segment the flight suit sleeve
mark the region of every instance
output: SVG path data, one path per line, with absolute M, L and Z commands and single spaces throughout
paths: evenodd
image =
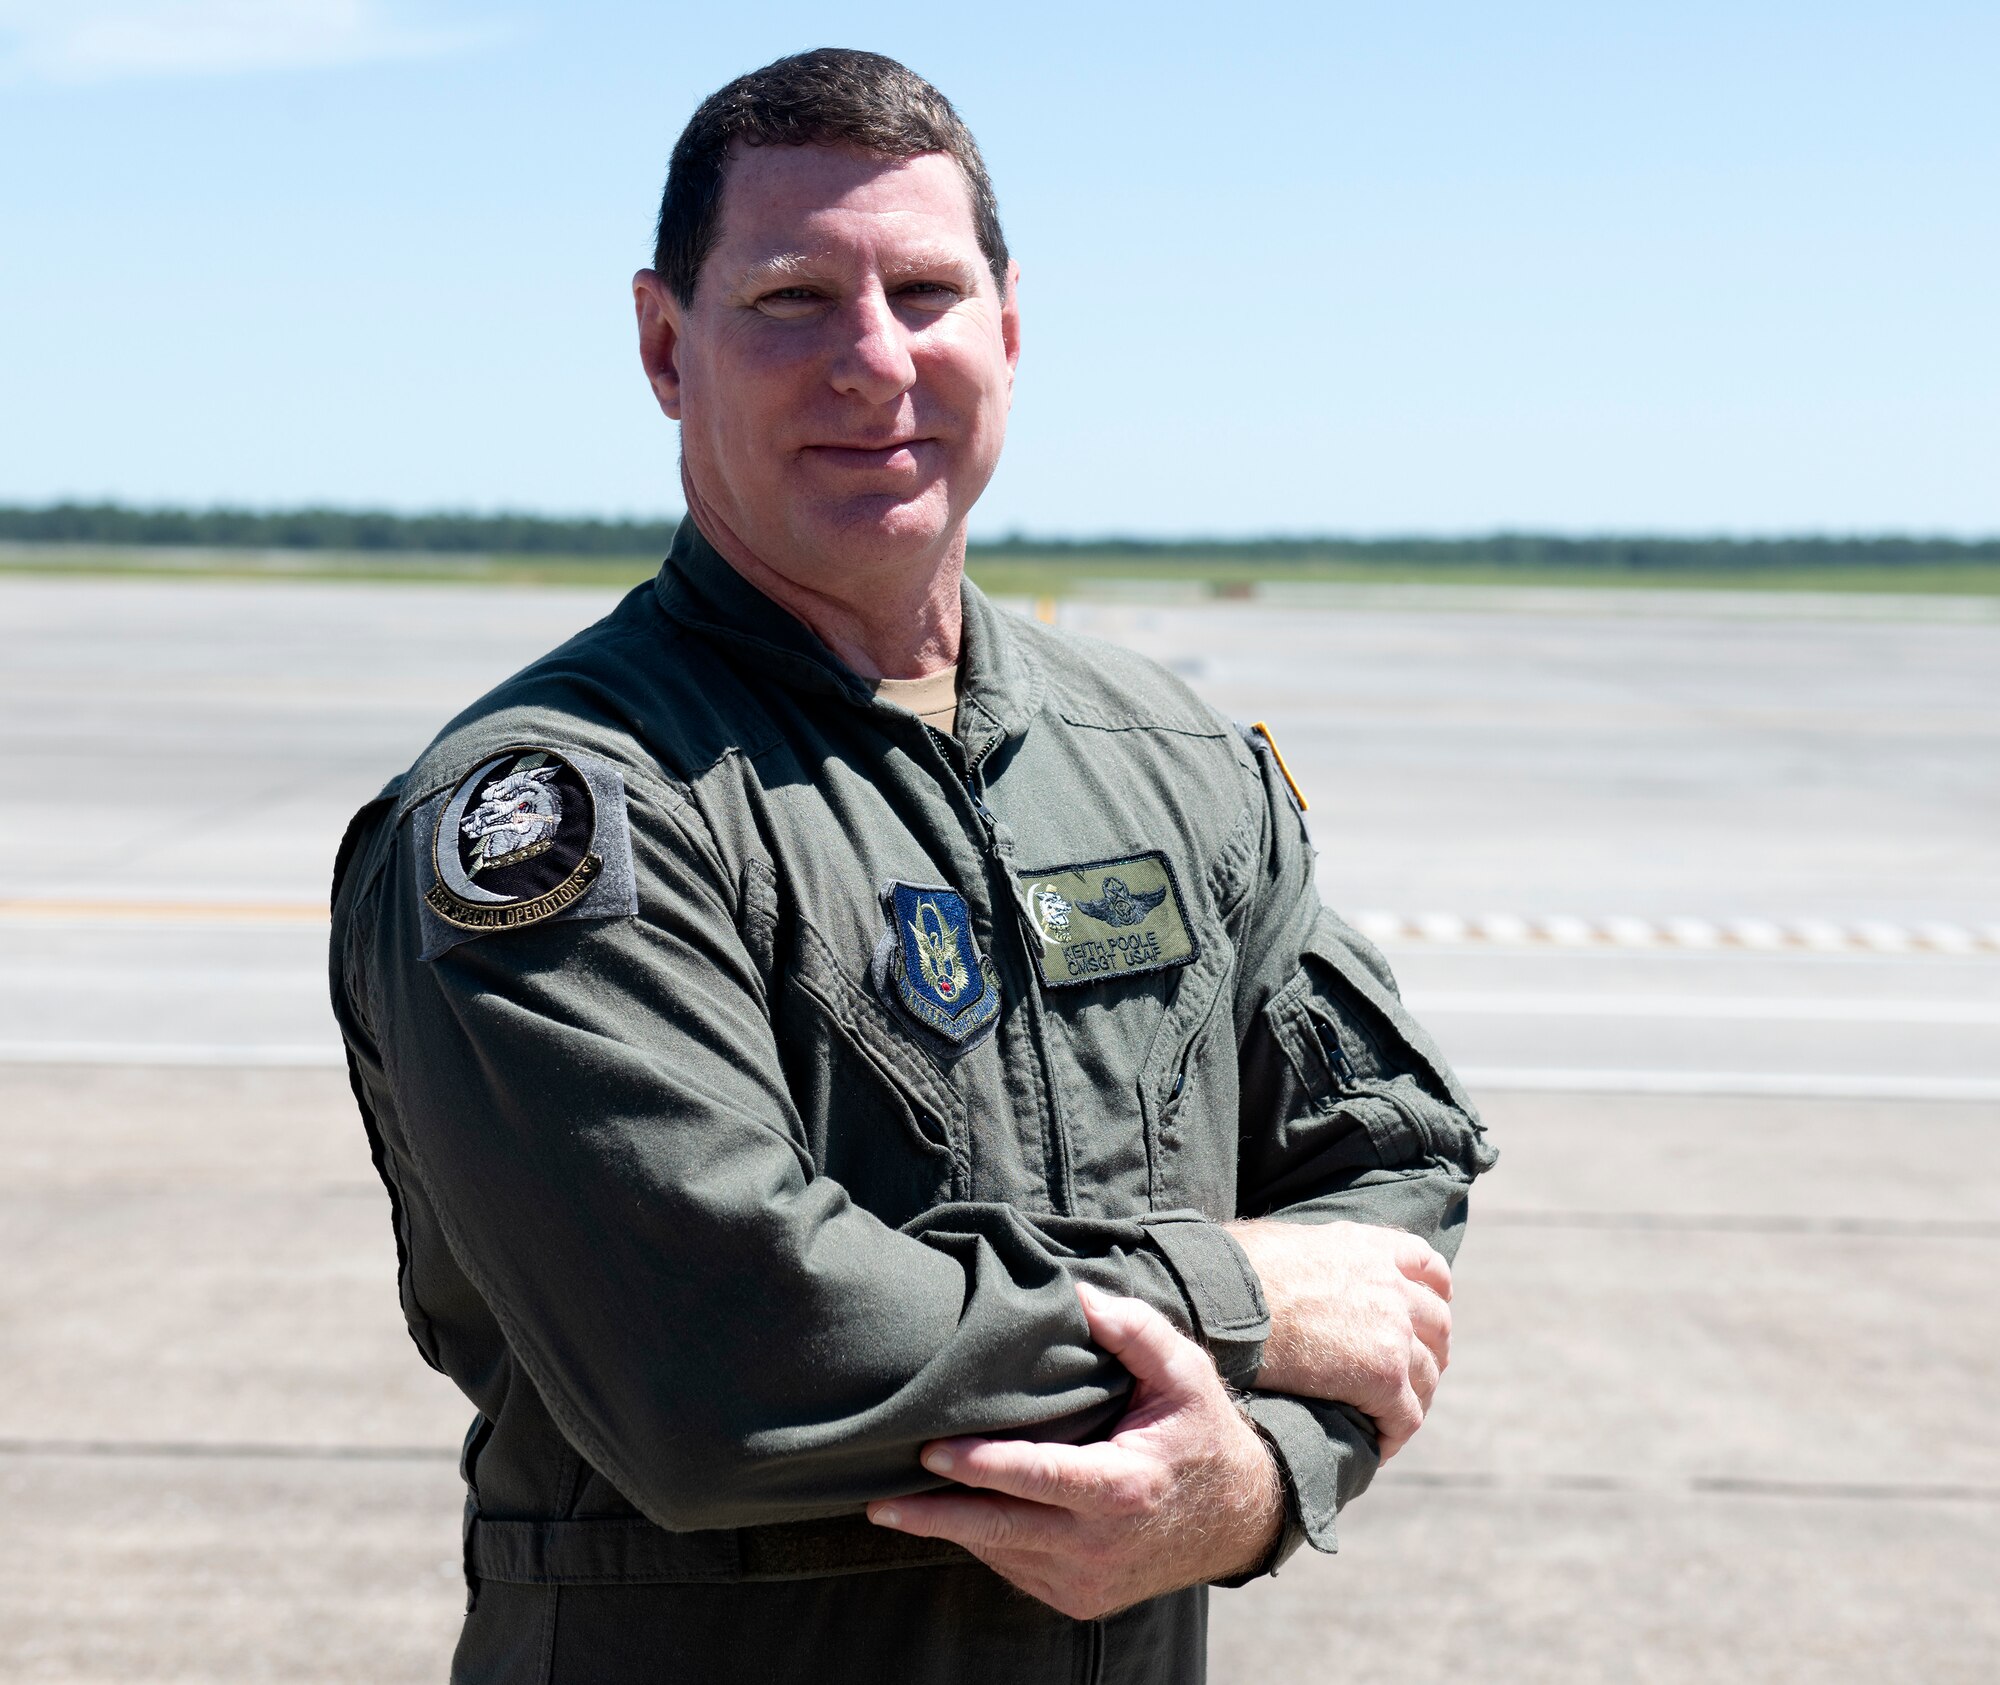
M 1430 1037 L 1404 1008 L 1388 963 L 1375 946 L 1319 902 L 1304 822 L 1266 746 L 1253 744 L 1264 845 L 1242 916 L 1237 1006 L 1242 1104 L 1237 1210 L 1242 1217 L 1308 1222 L 1352 1221 L 1396 1227 L 1417 1234 L 1451 1259 L 1463 1235 L 1470 1182 L 1497 1160 L 1471 1101 Z M 1273 1449 L 1287 1488 L 1290 1526 L 1270 1567 L 1306 1541 L 1322 1551 L 1334 1549 L 1334 1512 L 1368 1485 L 1378 1463 L 1373 1423 L 1350 1406 L 1259 1391 L 1245 1406 Z
M 1183 1224 L 1028 1216 L 1003 1205 L 951 1203 L 897 1230 L 855 1204 L 837 1181 L 817 1172 L 784 1080 L 758 971 L 740 936 L 735 886 L 694 806 L 674 788 L 627 773 L 638 916 L 563 919 L 476 936 L 423 960 L 413 820 L 404 818 L 349 917 L 346 996 L 388 1101 L 380 1121 L 413 1167 L 453 1254 L 571 1443 L 647 1516 L 671 1530 L 736 1527 L 849 1513 L 871 1499 L 941 1486 L 916 1460 L 933 1437 L 1033 1430 L 1034 1437 L 1084 1439 L 1116 1419 L 1131 1381 L 1092 1341 L 1073 1288 L 1077 1280 L 1141 1297 L 1254 1371 L 1266 1322 L 1258 1285 L 1246 1266 L 1232 1294 L 1204 1267 L 1204 1305 L 1194 1305 L 1157 1233 Z

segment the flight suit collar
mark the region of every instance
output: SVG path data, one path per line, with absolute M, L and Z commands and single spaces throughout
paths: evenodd
M 707 636 L 754 647 L 771 676 L 799 688 L 838 697 L 865 708 L 883 708 L 868 683 L 845 665 L 807 626 L 744 579 L 702 535 L 691 516 L 683 518 L 654 586 L 662 610 L 671 618 Z M 984 760 L 1000 743 L 1024 734 L 1043 697 L 1045 679 L 1042 666 L 1001 613 L 968 579 L 962 587 L 963 624 L 957 738 L 974 761 Z

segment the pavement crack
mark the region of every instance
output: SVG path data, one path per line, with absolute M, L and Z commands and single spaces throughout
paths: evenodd
M 1481 1227 L 1684 1233 L 1724 1233 L 1922 1239 L 1965 1239 L 2000 1240 L 2000 1221 L 1972 1219 L 1941 1220 L 1763 1214 L 1559 1211 L 1484 1208 L 1477 1219 Z
M 1434 1490 L 1712 1496 L 1888 1502 L 1962 1502 L 2000 1505 L 2000 1487 L 1958 1482 L 1846 1482 L 1701 1475 L 1666 1479 L 1568 1472 L 1503 1475 L 1478 1471 L 1410 1471 L 1400 1471 L 1391 1477 L 1396 1483 Z

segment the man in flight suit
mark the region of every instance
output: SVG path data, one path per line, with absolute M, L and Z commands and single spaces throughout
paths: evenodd
M 1331 1550 L 1335 1512 L 1418 1427 L 1448 1352 L 1450 1270 L 1472 1178 L 1493 1161 L 1468 1100 L 1399 999 L 1382 956 L 1317 902 L 1309 845 L 1282 764 L 1153 664 L 1001 613 L 962 578 L 966 516 L 997 465 L 1019 347 L 1015 281 L 979 152 L 943 96 L 890 59 L 826 50 L 778 61 L 707 100 L 675 147 L 653 266 L 634 282 L 643 362 L 662 410 L 680 424 L 686 519 L 656 580 L 461 714 L 352 824 L 336 869 L 332 991 L 398 1240 L 402 1304 L 417 1347 L 478 1409 L 465 1445 L 467 1617 L 453 1672 L 459 1680 L 1195 1681 L 1203 1676 L 1207 1586 L 1274 1570 L 1301 1542 Z

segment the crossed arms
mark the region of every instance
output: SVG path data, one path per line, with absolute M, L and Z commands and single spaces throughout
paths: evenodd
M 1283 1493 L 1270 1451 L 1247 1415 L 1239 1411 L 1207 1354 L 1139 1299 L 1111 1298 L 1080 1284 L 1079 1293 L 1094 1342 L 1123 1362 L 1135 1381 L 1129 1409 L 1108 1440 L 1087 1446 L 975 1437 L 935 1442 L 923 1449 L 923 1465 L 959 1489 L 874 1503 L 867 1512 L 878 1525 L 959 1543 L 1024 1591 L 1075 1619 L 1090 1619 L 1185 1586 L 1247 1575 L 1271 1556 L 1284 1518 Z M 1258 1273 L 1272 1311 L 1272 1330 L 1255 1383 L 1270 1390 L 1356 1406 L 1374 1422 L 1383 1460 L 1394 1455 L 1420 1427 L 1450 1353 L 1450 1265 L 1427 1243 L 1408 1233 L 1348 1223 L 1316 1226 L 1255 1222 L 1231 1226 Z
M 676 1531 L 741 1527 L 894 1506 L 904 1530 L 948 1533 L 1060 1608 L 1099 1610 L 1259 1565 L 1281 1527 L 1280 1472 L 1310 1539 L 1375 1462 L 1414 1432 L 1449 1348 L 1448 1272 L 1419 1234 L 1452 1249 L 1467 1183 L 1488 1158 L 1468 1109 L 1365 948 L 1319 912 L 1301 850 L 1276 851 L 1266 893 L 1286 909 L 1238 935 L 1239 964 L 1272 979 L 1240 1013 L 1244 1115 L 1272 1120 L 1242 1143 L 1240 1223 L 1036 1216 L 999 1203 L 938 1206 L 897 1230 L 857 1207 L 806 1153 L 729 873 L 685 798 L 629 770 L 642 918 L 547 925 L 462 944 L 435 962 L 416 962 L 410 822 L 375 857 L 363 906 L 342 920 L 347 1028 L 397 1176 L 432 1210 L 451 1257 L 570 1443 L 651 1519 Z M 1209 1358 L 1268 1309 L 1259 1368 L 1228 1371 L 1252 1389 L 1240 1413 Z M 1113 1438 L 1086 1448 L 987 1439 L 999 1432 L 1082 1438 L 1116 1419 Z M 658 1010 L 660 978 L 703 978 L 669 1017 Z M 419 1276 L 407 1296 L 419 1315 L 430 1288 Z

